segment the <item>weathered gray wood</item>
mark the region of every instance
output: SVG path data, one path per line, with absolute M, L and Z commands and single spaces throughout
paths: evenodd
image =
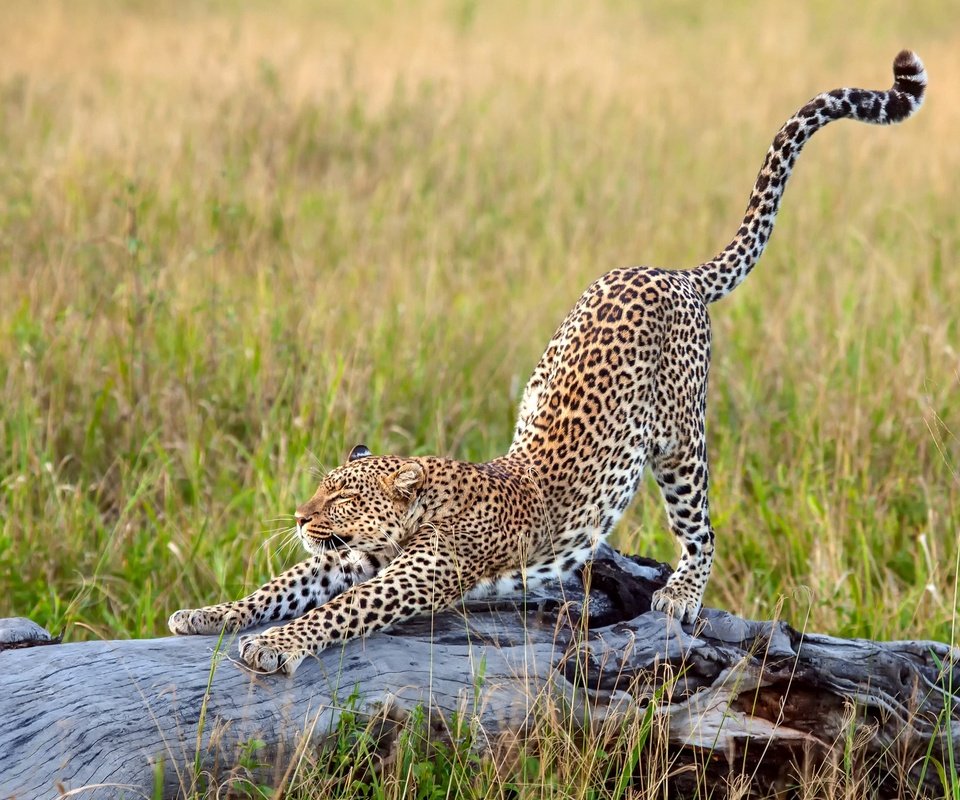
M 50 643 L 55 641 L 48 631 L 33 621 L 22 617 L 0 619 L 0 650 Z
M 417 705 L 446 715 L 457 712 L 490 735 L 534 725 L 534 707 L 554 700 L 595 725 L 633 714 L 654 701 L 667 746 L 678 763 L 694 762 L 715 773 L 745 768 L 759 789 L 790 778 L 791 765 L 822 761 L 842 751 L 854 713 L 859 723 L 861 756 L 872 779 L 883 788 L 920 778 L 916 760 L 928 750 L 942 759 L 950 741 L 960 747 L 960 652 L 943 644 L 924 642 L 873 642 L 799 633 L 783 622 L 750 622 L 720 611 L 707 610 L 697 631 L 654 612 L 641 613 L 667 572 L 655 566 L 639 566 L 609 551 L 593 570 L 589 630 L 575 616 L 582 594 L 575 583 L 557 586 L 551 597 L 529 598 L 524 608 L 503 602 L 422 619 L 324 653 L 301 666 L 293 678 L 253 675 L 236 662 L 236 640 L 226 639 L 218 656 L 215 636 L 79 643 L 0 652 L 0 798 L 48 798 L 67 788 L 80 796 L 148 796 L 158 769 L 170 797 L 191 786 L 195 764 L 211 772 L 230 768 L 245 741 L 268 741 L 280 777 L 302 740 L 320 741 L 336 723 L 345 704 L 398 723 Z M 928 791 L 937 792 L 935 770 L 925 774 Z

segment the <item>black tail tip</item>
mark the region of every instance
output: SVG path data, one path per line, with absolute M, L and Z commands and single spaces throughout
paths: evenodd
M 924 66 L 921 60 L 917 54 L 909 50 L 902 50 L 895 58 L 893 64 L 893 70 L 896 81 L 907 80 L 926 85 L 926 74 Z
M 925 69 L 921 60 L 913 51 L 903 50 L 895 58 L 893 68 L 895 80 L 891 97 L 891 101 L 888 105 L 887 112 L 889 116 L 889 122 L 898 122 L 910 116 L 922 105 L 927 84 L 927 78 Z

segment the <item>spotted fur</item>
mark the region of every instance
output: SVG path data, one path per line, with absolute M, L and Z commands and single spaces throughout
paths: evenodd
M 927 80 L 918 56 L 905 50 L 894 59 L 894 87 L 887 91 L 839 89 L 816 96 L 782 126 L 767 153 L 736 236 L 716 257 L 690 270 L 677 271 L 636 267 L 609 271 L 588 288 L 555 333 L 523 393 L 512 445 L 505 456 L 481 465 L 436 458 L 376 457 L 359 445 L 345 464 L 326 476 L 312 499 L 297 511 L 299 534 L 313 556 L 240 601 L 175 613 L 168 624 L 174 633 L 212 633 L 297 617 L 293 622 L 241 639 L 241 658 L 256 669 L 294 671 L 304 656 L 421 613 L 446 607 L 463 597 L 520 590 L 549 577 L 569 574 L 613 528 L 635 495 L 645 468 L 649 465 L 662 491 L 671 528 L 683 547 L 678 566 L 652 606 L 691 623 L 698 615 L 713 560 L 714 534 L 709 518 L 705 410 L 711 336 L 707 305 L 726 296 L 748 276 L 769 241 L 782 195 L 800 150 L 817 130 L 840 118 L 885 125 L 905 120 L 921 106 Z

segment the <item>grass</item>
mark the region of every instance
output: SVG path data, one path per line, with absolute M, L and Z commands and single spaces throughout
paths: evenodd
M 931 76 L 930 100 L 917 119 L 887 131 L 845 123 L 823 132 L 802 156 L 769 251 L 746 285 L 712 310 L 715 343 L 708 416 L 718 557 L 706 602 L 750 617 L 808 618 L 808 628 L 852 637 L 955 639 L 960 471 L 960 271 L 960 177 L 957 21 L 939 1 L 827 4 L 568 3 L 426 2 L 380 8 L 374 2 L 270 5 L 16 2 L 0 7 L 0 24 L 19 35 L 0 52 L 0 613 L 26 615 L 72 639 L 162 635 L 170 611 L 239 595 L 299 557 L 269 540 L 312 489 L 314 467 L 335 465 L 358 440 L 377 451 L 488 460 L 507 449 L 518 394 L 550 334 L 584 287 L 605 269 L 626 264 L 692 266 L 717 251 L 732 234 L 763 153 L 778 124 L 813 93 L 837 85 L 888 86 L 891 57 L 904 45 L 919 50 Z M 670 561 L 677 558 L 655 487 L 645 487 L 615 537 L 619 546 Z

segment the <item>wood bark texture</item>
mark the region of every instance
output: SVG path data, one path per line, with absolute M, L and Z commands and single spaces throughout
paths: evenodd
M 952 747 L 960 751 L 960 653 L 946 644 L 919 641 L 879 642 L 802 633 L 781 621 L 754 622 L 707 608 L 696 626 L 684 626 L 649 608 L 651 593 L 664 583 L 670 568 L 603 549 L 589 571 L 588 614 L 584 615 L 582 582 L 575 579 L 518 602 L 472 604 L 326 651 L 302 664 L 293 678 L 253 674 L 237 661 L 236 636 L 194 637 L 88 642 L 9 649 L 2 642 L 18 639 L 13 623 L 0 638 L 0 798 L 149 797 L 158 780 L 173 798 L 195 787 L 196 771 L 225 775 L 252 740 L 266 741 L 278 781 L 297 753 L 320 744 L 335 729 L 344 709 L 379 719 L 385 739 L 419 707 L 437 727 L 454 714 L 471 725 L 479 742 L 498 744 L 528 736 L 549 708 L 595 733 L 647 714 L 672 787 L 682 794 L 710 784 L 716 797 L 731 789 L 767 792 L 850 763 L 882 794 L 901 792 L 937 795 L 944 790 L 926 755 L 947 765 Z M 44 636 L 33 629 L 19 637 L 42 644 Z

